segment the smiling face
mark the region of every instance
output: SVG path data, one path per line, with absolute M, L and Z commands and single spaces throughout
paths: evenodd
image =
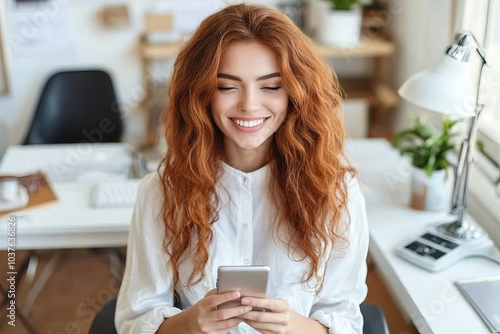
M 226 160 L 233 166 L 244 164 L 244 160 L 259 161 L 263 164 L 270 146 L 273 135 L 286 118 L 289 95 L 282 86 L 282 82 L 278 60 L 272 50 L 265 46 L 256 42 L 235 42 L 228 45 L 222 54 L 217 75 L 217 89 L 211 101 L 211 112 L 215 123 L 224 135 L 224 143 Z

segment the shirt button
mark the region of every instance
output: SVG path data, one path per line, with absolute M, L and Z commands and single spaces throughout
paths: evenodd
M 249 225 L 246 223 L 244 224 L 243 225 L 243 229 L 246 229 L 244 230 L 248 229 Z
M 244 259 L 244 264 L 247 265 L 249 264 L 249 260 L 248 259 Z

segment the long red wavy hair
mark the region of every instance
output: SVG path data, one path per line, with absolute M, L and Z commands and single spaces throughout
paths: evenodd
M 220 176 L 223 153 L 223 136 L 212 120 L 209 105 L 217 86 L 216 76 L 222 52 L 228 44 L 237 41 L 254 41 L 267 46 L 275 52 L 281 68 L 282 83 L 289 95 L 289 110 L 285 121 L 275 134 L 271 153 L 271 180 L 270 189 L 273 201 L 278 209 L 277 230 L 284 227 L 291 237 L 287 241 L 290 251 L 299 251 L 311 267 L 303 280 L 318 279 L 320 290 L 322 286 L 320 263 L 324 245 L 331 244 L 347 200 L 346 173 L 353 170 L 343 163 L 344 139 L 343 122 L 338 111 L 341 101 L 341 94 L 338 83 L 330 67 L 315 50 L 313 43 L 296 27 L 288 17 L 278 11 L 263 7 L 241 4 L 228 7 L 206 18 L 191 38 L 182 48 L 175 62 L 169 92 L 169 102 L 163 120 L 166 130 L 167 152 L 161 171 L 162 184 L 165 198 L 162 215 L 166 230 L 164 247 L 168 255 L 174 278 L 174 287 L 179 283 L 179 266 L 184 255 L 191 256 L 194 267 L 188 281 L 188 287 L 198 283 L 206 276 L 204 270 L 209 257 L 208 247 L 213 240 L 212 224 L 217 221 L 219 200 L 215 189 Z

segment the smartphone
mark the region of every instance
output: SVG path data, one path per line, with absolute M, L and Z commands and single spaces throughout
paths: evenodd
M 242 297 L 247 296 L 263 298 L 266 298 L 268 281 L 270 271 L 270 267 L 266 265 L 252 265 L 248 266 L 220 266 L 218 269 L 217 288 L 217 292 L 220 293 L 231 291 L 240 291 Z M 219 309 L 237 306 L 241 305 L 241 298 L 224 303 L 218 306 Z

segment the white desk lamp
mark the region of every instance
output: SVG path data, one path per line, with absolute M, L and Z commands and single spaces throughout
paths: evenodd
M 476 139 L 478 120 L 483 107 L 479 102 L 480 84 L 484 66 L 487 64 L 484 50 L 479 45 L 476 38 L 469 32 L 461 32 L 456 35 L 452 45 L 448 47 L 441 62 L 435 67 L 416 74 L 409 78 L 401 87 L 398 92 L 401 97 L 410 102 L 427 109 L 447 115 L 453 118 L 470 118 L 468 133 L 462 142 L 453 187 L 451 213 L 454 219 L 450 222 L 439 224 L 436 229 L 444 241 L 428 236 L 416 244 L 407 244 L 403 251 L 405 258 L 412 257 L 415 263 L 434 271 L 440 270 L 466 256 L 484 254 L 492 248 L 492 242 L 485 235 L 483 231 L 465 220 L 464 216 L 467 210 L 467 198 L 469 171 L 472 162 Z M 481 60 L 479 74 L 474 97 L 470 95 L 470 83 L 468 62 L 471 51 L 476 51 Z M 451 252 L 448 247 L 440 248 L 439 243 L 445 244 L 450 242 L 456 245 Z M 434 253 L 427 258 L 428 252 L 433 252 L 436 243 L 438 255 Z M 420 254 L 415 257 L 413 253 Z

